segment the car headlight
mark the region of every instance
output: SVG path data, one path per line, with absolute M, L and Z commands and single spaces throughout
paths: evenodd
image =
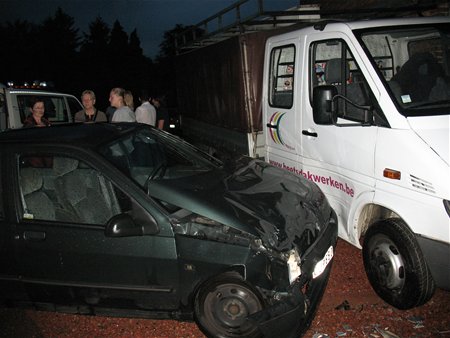
M 289 270 L 289 281 L 291 285 L 301 274 L 300 261 L 301 263 L 300 258 L 296 250 L 292 249 L 289 253 L 289 257 L 287 262 Z
M 334 254 L 333 246 L 330 246 L 322 259 L 316 263 L 312 276 L 313 278 L 314 279 L 318 277 L 324 272 L 326 268 L 333 258 Z

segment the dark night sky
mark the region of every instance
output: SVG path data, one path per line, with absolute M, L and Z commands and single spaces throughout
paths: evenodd
M 189 25 L 196 24 L 238 1 L 234 0 L 98 0 L 0 0 L 0 23 L 13 22 L 18 19 L 40 24 L 48 17 L 54 15 L 57 8 L 61 7 L 64 12 L 74 18 L 75 28 L 79 28 L 80 38 L 83 32 L 88 32 L 88 27 L 99 15 L 107 25 L 111 28 L 117 18 L 125 30 L 129 35 L 136 28 L 141 41 L 141 45 L 146 55 L 153 58 L 159 52 L 159 45 L 162 41 L 164 32 L 173 28 L 177 24 Z M 264 0 L 266 10 L 285 9 L 298 4 L 300 0 Z M 244 16 L 246 11 L 255 11 L 257 0 L 250 0 L 243 8 Z

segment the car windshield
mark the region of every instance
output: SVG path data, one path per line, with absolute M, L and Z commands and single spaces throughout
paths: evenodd
M 149 181 L 153 179 L 172 179 L 190 176 L 210 171 L 222 165 L 222 163 L 180 139 L 164 132 L 149 128 L 139 128 L 133 132 L 125 135 L 101 147 L 100 152 L 104 157 L 121 171 L 142 187 L 146 189 Z
M 423 25 L 396 27 L 386 27 L 374 29 L 357 31 L 356 33 L 365 48 L 367 54 L 377 69 L 379 75 L 400 111 L 404 116 L 418 116 L 441 115 L 450 113 L 450 24 L 437 24 L 435 25 Z

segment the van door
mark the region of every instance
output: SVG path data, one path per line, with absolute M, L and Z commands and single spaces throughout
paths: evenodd
M 364 109 L 353 105 L 366 106 L 372 105 L 376 100 L 362 71 L 360 59 L 355 59 L 354 55 L 349 48 L 344 35 L 340 38 L 316 41 L 311 38 L 307 39 L 309 53 L 309 76 L 304 76 L 305 86 L 302 110 L 301 161 L 303 165 L 302 175 L 317 183 L 325 193 L 339 217 L 339 235 L 344 238 L 359 246 L 359 235 L 353 225 L 357 222 L 355 211 L 361 203 L 369 203 L 373 198 L 375 181 L 374 176 L 374 152 L 378 128 L 372 121 L 364 122 L 370 109 Z M 341 96 L 333 101 L 337 108 L 337 121 L 333 124 L 316 123 L 313 118 L 312 95 L 314 87 L 324 85 L 334 85 Z M 371 107 L 378 111 L 379 107 Z
M 274 165 L 294 172 L 298 153 L 295 136 L 295 131 L 299 122 L 295 117 L 296 97 L 300 92 L 298 87 L 301 83 L 294 80 L 299 78 L 298 71 L 298 42 L 294 39 L 290 39 L 268 44 L 266 50 L 266 57 L 268 56 L 269 62 L 265 64 L 266 70 L 265 72 L 266 76 L 263 97 L 267 97 L 264 107 L 264 120 L 265 136 L 267 151 L 266 150 L 267 161 Z

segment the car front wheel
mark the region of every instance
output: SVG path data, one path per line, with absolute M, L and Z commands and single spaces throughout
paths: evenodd
M 370 283 L 375 291 L 383 300 L 397 308 L 402 309 L 409 309 L 426 303 L 434 293 L 435 285 L 419 246 L 413 234 L 403 221 L 396 219 L 388 219 L 377 222 L 370 227 L 364 237 L 363 250 L 363 259 L 366 272 Z
M 209 337 L 244 337 L 251 338 L 261 336 L 257 326 L 246 318 L 250 315 L 263 309 L 263 302 L 257 291 L 239 278 L 231 274 L 226 274 L 217 277 L 206 283 L 198 292 L 195 301 L 195 315 L 197 323 L 204 333 Z

